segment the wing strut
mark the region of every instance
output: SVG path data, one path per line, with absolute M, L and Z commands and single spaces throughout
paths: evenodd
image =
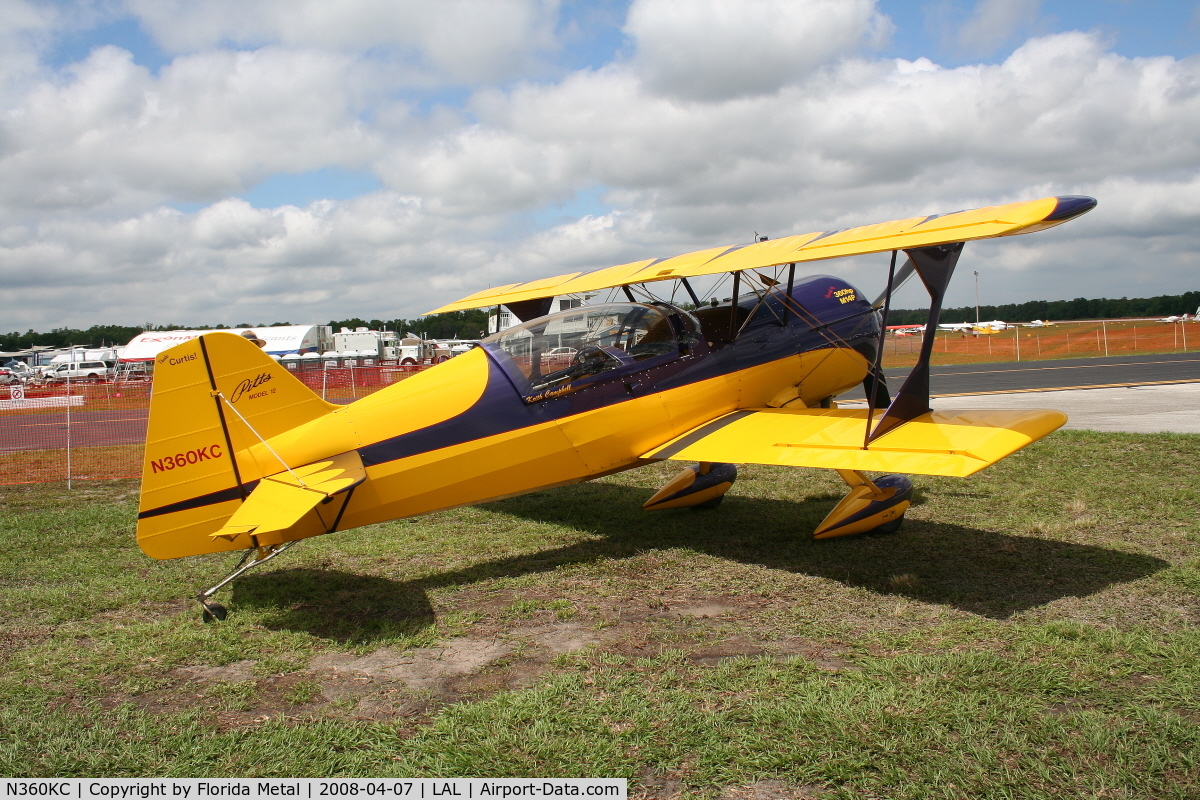
M 879 389 L 884 388 L 883 400 L 887 403 L 886 390 L 881 369 L 882 356 L 886 341 L 887 322 L 890 308 L 890 302 L 894 285 L 897 251 L 893 250 L 891 254 L 887 284 L 885 292 L 880 325 L 879 337 L 874 360 L 864 384 L 868 401 L 867 423 L 864 434 L 864 450 L 868 446 L 870 439 L 870 422 L 874 417 L 874 412 L 880 399 Z
M 693 288 L 686 277 L 681 277 L 680 282 L 691 298 L 694 304 L 697 309 L 701 306 L 701 302 Z
M 790 309 L 790 304 L 786 301 L 791 299 L 794 285 L 796 263 L 790 263 L 789 265 L 787 289 L 783 306 L 783 318 L 781 324 L 786 325 Z
M 930 308 L 921 348 L 916 364 L 884 414 L 866 438 L 867 445 L 894 428 L 931 411 L 929 395 L 929 364 L 936 338 L 937 325 L 945 292 L 963 247 L 963 242 L 905 250 L 930 295 Z
M 737 320 L 738 302 L 741 277 L 741 271 L 735 271 L 733 274 L 733 283 L 729 327 L 729 338 L 731 342 L 735 338 L 738 332 L 736 324 Z

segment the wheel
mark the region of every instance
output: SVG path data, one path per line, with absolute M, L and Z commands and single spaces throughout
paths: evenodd
M 904 520 L 903 516 L 879 526 L 869 531 L 869 535 L 889 535 L 898 532 Z
M 442 363 L 449 360 L 450 357 L 444 355 L 442 356 L 437 357 L 436 362 L 437 363 Z
M 416 360 L 412 358 L 405 358 L 400 362 L 402 366 L 416 366 Z
M 90 383 L 99 383 L 101 379 L 99 375 L 95 373 L 91 373 L 93 374 L 88 375 L 87 380 Z
M 227 609 L 222 605 L 218 603 L 213 603 L 203 603 L 202 620 L 206 623 L 211 623 L 215 621 L 224 621 L 227 617 Z
M 723 494 L 704 502 L 690 507 L 694 510 L 711 509 L 718 507 L 724 499 L 725 495 Z

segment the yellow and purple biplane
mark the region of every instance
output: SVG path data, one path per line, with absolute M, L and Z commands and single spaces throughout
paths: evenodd
M 1094 208 L 1093 198 L 1066 196 L 761 241 L 489 289 L 429 313 L 505 306 L 522 321 L 459 356 L 345 406 L 325 402 L 249 340 L 230 333 L 206 334 L 161 353 L 156 362 L 136 537 L 145 554 L 163 559 L 225 551 L 245 551 L 242 563 L 221 582 L 198 595 L 206 620 L 226 616 L 212 594 L 237 576 L 307 537 L 577 483 L 660 460 L 695 461 L 644 504 L 649 509 L 715 506 L 734 482 L 737 462 L 835 469 L 851 489 L 814 532 L 817 539 L 898 528 L 912 496 L 911 474 L 967 477 L 1062 426 L 1067 417 L 1058 411 L 932 411 L 929 402 L 929 363 L 941 302 L 965 241 L 1043 231 Z M 914 272 L 931 295 L 930 310 L 918 362 L 893 399 L 879 367 L 890 300 L 895 288 Z M 887 288 L 874 303 L 836 275 L 796 276 L 797 263 L 890 251 Z M 733 290 L 724 302 L 700 300 L 688 278 L 731 274 Z M 553 297 L 620 289 L 624 300 L 549 312 Z M 656 299 L 651 289 L 668 280 L 688 294 L 690 309 Z M 867 408 L 838 409 L 833 398 L 863 384 Z

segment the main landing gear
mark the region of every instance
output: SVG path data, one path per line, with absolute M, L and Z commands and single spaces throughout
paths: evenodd
M 872 479 L 862 472 L 838 469 L 838 473 L 850 488 L 849 492 L 826 517 L 814 532 L 814 539 L 824 539 L 863 533 L 888 534 L 899 530 L 905 513 L 911 504 L 912 484 L 908 476 L 892 474 Z M 734 464 L 702 462 L 696 466 L 686 467 L 644 504 L 646 511 L 689 507 L 695 509 L 712 508 L 719 504 L 737 477 L 737 470 Z
M 247 550 L 235 568 L 220 582 L 208 589 L 197 594 L 195 598 L 202 608 L 202 620 L 207 623 L 226 620 L 228 612 L 225 606 L 210 599 L 218 590 L 249 570 L 277 556 L 298 542 L 293 541 L 281 544 L 254 548 Z
M 816 529 L 813 538 L 824 539 L 860 533 L 893 533 L 900 528 L 905 513 L 911 504 L 912 484 L 908 476 L 891 474 L 872 479 L 860 471 L 838 469 L 838 473 L 851 488 L 849 494 L 840 501 Z
M 647 510 L 657 510 L 688 507 L 696 509 L 713 508 L 720 504 L 726 491 L 731 487 L 737 477 L 737 470 L 734 464 L 714 462 L 702 462 L 694 467 L 686 467 L 665 486 L 645 503 L 643 508 Z

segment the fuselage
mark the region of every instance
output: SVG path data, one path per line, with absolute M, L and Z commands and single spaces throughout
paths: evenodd
M 186 500 L 181 526 L 193 519 L 228 517 L 262 478 L 356 450 L 367 474 L 345 501 L 338 500 L 334 531 L 575 483 L 643 464 L 646 452 L 734 410 L 768 406 L 813 407 L 863 381 L 879 335 L 879 316 L 855 288 L 835 276 L 813 276 L 797 282 L 786 305 L 780 292 L 745 296 L 690 312 L 667 304 L 622 303 L 574 309 L 534 320 L 490 338 L 468 352 L 357 401 L 237 450 L 240 485 Z M 258 539 L 261 545 L 327 533 L 327 523 L 312 515 L 293 529 Z M 140 515 L 149 518 L 168 509 L 145 508 Z M 236 544 L 214 542 L 211 549 L 236 549 Z

